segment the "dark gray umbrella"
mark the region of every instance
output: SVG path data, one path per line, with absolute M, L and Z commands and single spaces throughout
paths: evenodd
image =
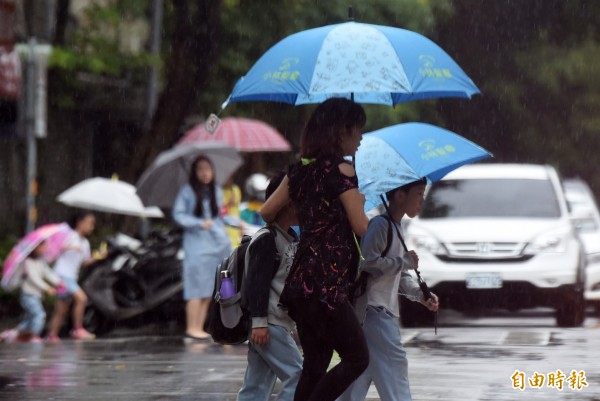
M 136 186 L 138 194 L 145 206 L 156 206 L 164 208 L 171 208 L 180 188 L 188 182 L 191 165 L 198 156 L 203 155 L 210 159 L 214 166 L 216 182 L 221 185 L 242 165 L 243 160 L 235 149 L 226 143 L 215 141 L 206 141 L 196 143 L 179 145 L 159 154 L 150 167 L 143 173 Z

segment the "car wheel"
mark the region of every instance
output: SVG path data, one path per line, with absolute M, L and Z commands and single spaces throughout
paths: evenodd
M 563 294 L 562 301 L 556 311 L 556 322 L 559 327 L 578 327 L 582 325 L 585 319 L 586 313 L 586 305 L 583 293 L 584 292 L 575 287 L 572 287 Z
M 400 297 L 400 322 L 403 327 L 433 327 L 433 314 L 426 308 L 418 302 L 414 302 L 403 297 Z

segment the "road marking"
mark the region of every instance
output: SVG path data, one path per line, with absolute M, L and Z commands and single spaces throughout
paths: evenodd
M 528 331 L 509 331 L 503 333 L 500 340 L 500 344 L 507 345 L 536 345 L 545 346 L 549 344 L 551 336 L 551 333 L 547 331 L 534 331 L 536 332 Z
M 401 330 L 401 336 L 402 344 L 406 344 L 414 339 L 418 336 L 419 332 L 418 330 L 403 330 L 405 329 Z

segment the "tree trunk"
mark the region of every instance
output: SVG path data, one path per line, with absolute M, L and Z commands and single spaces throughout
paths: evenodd
M 166 84 L 159 98 L 149 132 L 138 140 L 125 179 L 130 182 L 135 182 L 143 171 L 156 156 L 175 142 L 179 130 L 197 95 L 206 85 L 209 69 L 216 60 L 216 56 L 220 27 L 219 16 L 220 0 L 172 0 L 174 12 L 174 31 L 170 42 L 171 52 L 166 64 Z

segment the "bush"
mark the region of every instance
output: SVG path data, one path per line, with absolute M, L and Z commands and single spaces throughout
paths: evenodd
M 14 291 L 8 292 L 1 288 L 0 289 L 0 318 L 11 316 L 17 316 L 20 312 L 20 307 L 18 299 L 18 291 Z M 0 239 L 0 261 L 2 266 L 11 249 L 17 241 L 16 236 L 7 236 Z

